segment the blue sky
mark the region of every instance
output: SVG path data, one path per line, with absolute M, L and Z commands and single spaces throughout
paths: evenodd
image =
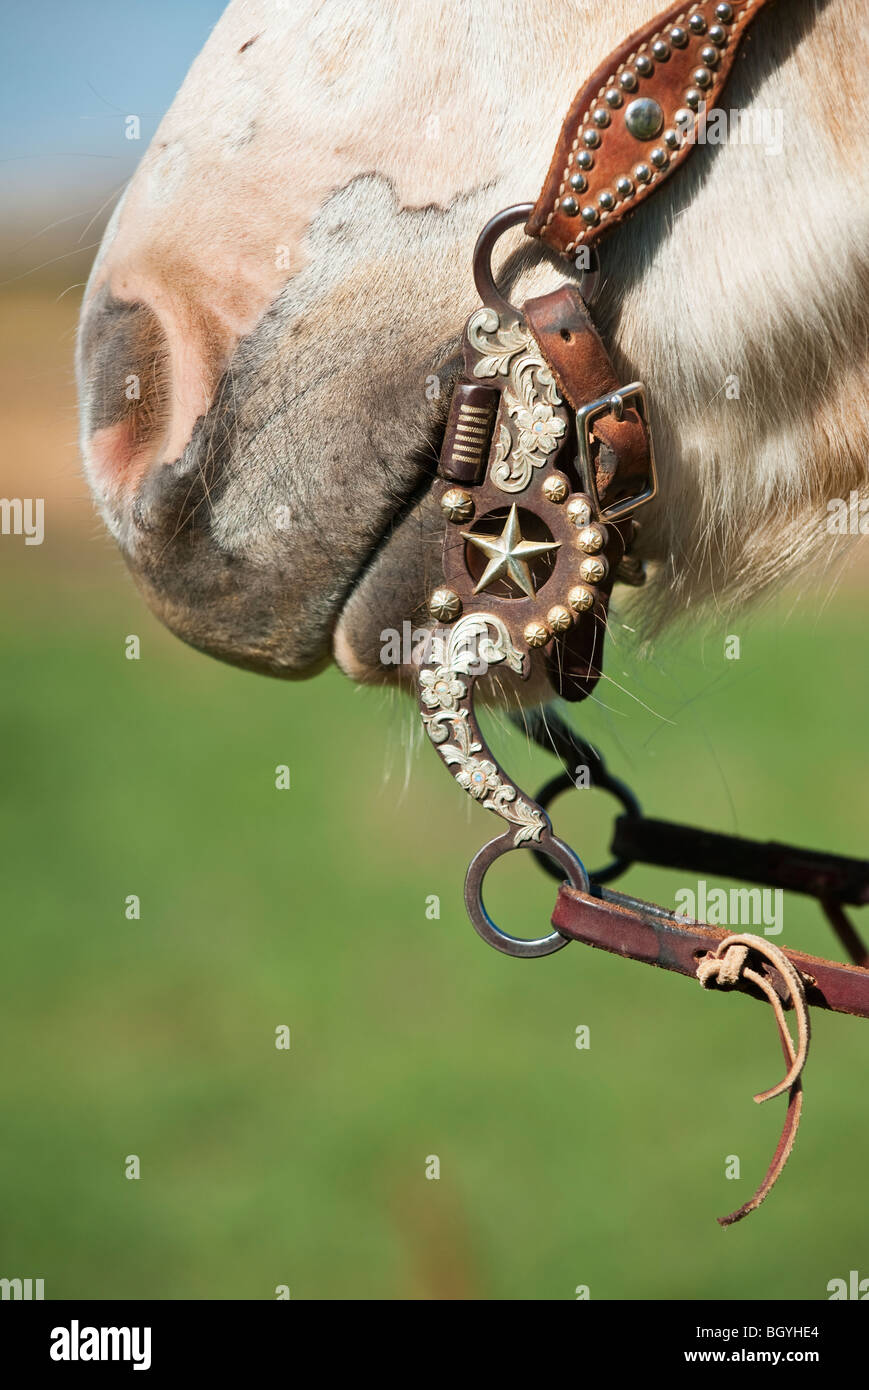
M 36 228 L 36 222 L 55 213 L 58 219 L 88 208 L 91 212 L 131 175 L 188 69 L 224 8 L 223 0 L 28 0 L 4 10 L 4 45 L 7 61 L 0 90 L 0 206 L 7 234 Z M 141 140 L 126 139 L 124 119 L 129 113 L 141 116 Z

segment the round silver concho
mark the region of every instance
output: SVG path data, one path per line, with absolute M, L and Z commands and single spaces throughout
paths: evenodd
M 664 123 L 664 113 L 659 103 L 650 97 L 641 97 L 630 102 L 625 111 L 625 125 L 630 134 L 640 141 L 654 139 L 660 132 Z

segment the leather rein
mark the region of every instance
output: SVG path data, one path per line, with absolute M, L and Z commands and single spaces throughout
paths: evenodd
M 519 957 L 544 956 L 576 941 L 688 976 L 707 987 L 740 991 L 773 1005 L 785 1061 L 785 1078 L 755 1100 L 788 1093 L 785 1127 L 768 1172 L 752 1198 L 720 1222 L 730 1225 L 761 1204 L 791 1151 L 802 1105 L 801 1077 L 810 1041 L 810 1006 L 869 1018 L 869 957 L 842 905 L 869 903 L 869 862 L 726 836 L 644 817 L 630 791 L 609 774 L 600 755 L 551 714 L 533 714 L 525 726 L 538 743 L 559 755 L 565 769 L 533 800 L 510 778 L 489 749 L 473 710 L 478 680 L 486 691 L 508 671 L 521 682 L 531 675 L 532 653 L 543 659 L 554 692 L 573 702 L 589 696 L 601 674 L 609 598 L 615 581 L 642 583 L 642 567 L 632 554 L 636 512 L 656 495 L 657 478 L 643 383 L 621 384 L 578 287 L 570 283 L 515 308 L 500 294 L 491 271 L 492 250 L 501 234 L 521 221 L 527 233 L 589 269 L 592 250 L 684 163 L 695 146 L 698 123 L 720 96 L 749 25 L 769 0 L 673 6 L 623 42 L 580 89 L 567 115 L 538 202 L 507 209 L 486 224 L 474 250 L 474 279 L 482 301 L 463 333 L 464 376 L 454 388 L 435 487 L 446 522 L 442 581 L 427 598 L 433 629 L 419 660 L 418 693 L 423 725 L 446 766 L 469 795 L 506 822 L 506 830 L 478 851 L 467 872 L 464 901 L 475 930 L 497 950 Z M 766 938 L 696 922 L 604 886 L 635 861 L 744 879 L 817 897 L 854 964 L 843 964 L 775 946 Z M 549 933 L 531 940 L 509 936 L 495 924 L 482 902 L 483 879 L 496 858 L 527 847 L 561 882 Z M 578 761 L 590 770 L 590 783 L 612 791 L 621 801 L 610 866 L 591 875 L 575 852 L 554 835 L 548 809 Z M 795 1014 L 796 1040 L 787 1029 L 785 1009 Z

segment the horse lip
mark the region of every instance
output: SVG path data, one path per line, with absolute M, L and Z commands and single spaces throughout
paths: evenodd
M 291 582 L 283 583 L 277 570 L 264 570 L 247 556 L 225 549 L 209 524 L 207 512 L 222 493 L 231 471 L 218 449 L 203 467 L 203 429 L 198 428 L 178 461 L 151 464 L 124 512 L 122 534 L 116 536 L 139 589 L 159 619 L 187 644 L 230 664 L 286 678 L 303 679 L 316 675 L 335 658 L 335 633 L 350 600 L 402 520 L 430 491 L 444 427 L 437 423 L 410 461 L 408 485 L 390 515 L 352 574 L 334 596 L 314 596 L 314 609 L 319 609 L 319 620 L 311 626 L 304 620 L 296 631 L 293 621 L 299 599 Z
M 462 362 L 453 340 L 438 357 L 439 399 L 420 419 L 385 392 L 383 408 L 396 409 L 396 427 L 405 429 L 404 462 L 384 468 L 384 484 L 367 528 L 364 515 L 357 516 L 355 553 L 345 550 L 345 569 L 336 586 L 305 583 L 305 564 L 286 533 L 286 551 L 273 547 L 269 564 L 257 562 L 255 549 L 234 545 L 234 537 L 213 522 L 239 471 L 232 463 L 239 445 L 238 434 L 218 412 L 223 398 L 219 389 L 214 406 L 197 420 L 188 443 L 177 459 L 151 462 L 129 498 L 111 505 L 110 527 L 145 599 L 164 624 L 190 645 L 233 664 L 291 678 L 313 675 L 335 656 L 335 635 L 349 604 L 401 524 L 431 492 L 446 426 L 447 408 Z M 379 607 L 379 593 L 374 579 L 372 611 Z M 380 466 L 375 454 L 366 465 L 372 472 Z M 367 496 L 374 495 L 369 475 Z
M 352 599 L 394 535 L 402 520 L 418 506 L 430 492 L 437 475 L 437 464 L 432 461 L 439 460 L 446 427 L 445 419 L 432 428 L 427 443 L 413 452 L 420 465 L 413 482 L 392 513 L 387 523 L 363 558 L 349 583 L 336 611 L 332 628 L 332 639 L 334 645 L 335 634 Z

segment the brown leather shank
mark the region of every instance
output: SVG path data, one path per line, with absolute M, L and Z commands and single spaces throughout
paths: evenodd
M 559 892 L 551 922 L 562 934 L 588 945 L 692 977 L 696 977 L 698 961 L 730 934 L 731 928 L 715 928 L 697 923 L 683 923 L 659 909 L 644 912 L 577 892 L 564 885 Z M 788 949 L 784 953 L 805 979 L 807 1002 L 812 1006 L 863 1017 L 869 1017 L 869 970 L 848 964 L 833 962 Z
M 712 3 L 672 6 L 629 37 L 601 65 L 577 95 L 566 117 L 543 188 L 525 229 L 564 254 L 573 255 L 580 247 L 593 245 L 650 196 L 673 171 L 682 165 L 694 147 L 699 114 L 677 125 L 677 112 L 690 110 L 692 90 L 708 111 L 719 98 L 748 25 L 770 0 L 734 0 L 728 5 L 719 5 Z M 645 107 L 645 127 L 637 118 L 641 109 L 631 105 L 639 100 L 655 102 L 661 113 L 660 127 L 649 134 L 655 107 Z M 666 56 L 658 58 L 653 52 L 655 42 L 666 44 Z M 609 92 L 618 93 L 617 106 L 606 100 Z M 630 189 L 619 190 L 618 180 L 630 180 Z M 644 167 L 649 172 L 645 182 L 636 170 Z M 631 134 L 630 123 L 642 133 Z M 674 146 L 672 132 L 681 137 Z M 678 43 L 671 41 L 675 26 Z M 571 186 L 572 175 L 581 185 Z M 580 156 L 590 167 L 581 167 Z

